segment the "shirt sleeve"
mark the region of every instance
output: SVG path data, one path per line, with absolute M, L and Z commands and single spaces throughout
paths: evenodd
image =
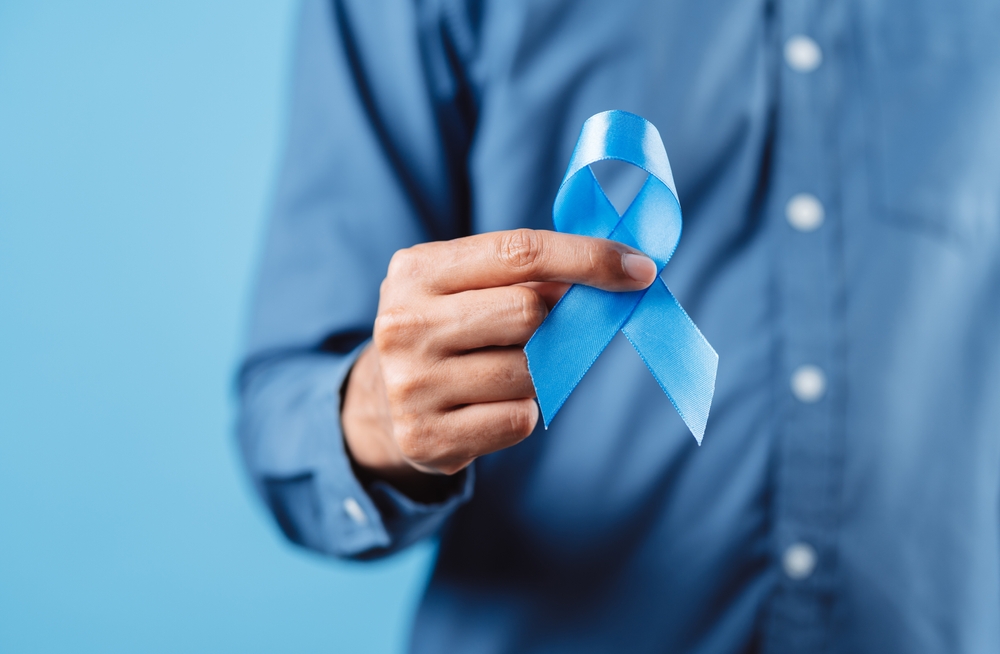
M 345 450 L 339 419 L 341 387 L 371 331 L 377 309 L 378 289 L 393 252 L 419 242 L 457 237 L 468 233 L 469 197 L 465 162 L 475 120 L 475 100 L 461 63 L 471 50 L 471 34 L 462 28 L 461 12 L 435 10 L 432 4 L 399 0 L 306 0 L 301 13 L 295 58 L 286 152 L 275 194 L 252 307 L 248 342 L 239 377 L 240 411 L 238 431 L 243 459 L 253 483 L 283 531 L 294 543 L 337 556 L 365 558 L 390 553 L 434 532 L 472 492 L 473 470 L 456 475 L 453 492 L 438 504 L 417 503 L 382 481 L 360 482 Z

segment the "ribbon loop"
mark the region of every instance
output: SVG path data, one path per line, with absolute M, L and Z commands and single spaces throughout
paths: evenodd
M 546 428 L 590 367 L 620 329 L 627 337 L 700 445 L 714 392 L 718 356 L 659 277 L 649 288 L 638 292 L 612 293 L 581 285 L 571 286 L 524 348 Z M 642 117 L 623 111 L 607 111 L 591 117 L 585 123 L 554 203 L 553 218 L 557 231 L 616 240 L 641 250 L 656 262 L 658 276 L 669 261 L 681 236 L 682 218 L 669 162 L 657 129 Z M 591 163 L 612 158 L 637 166 L 649 174 L 646 181 L 624 214 L 618 214 L 590 169 Z

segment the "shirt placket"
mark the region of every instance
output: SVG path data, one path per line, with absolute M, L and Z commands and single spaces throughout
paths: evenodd
M 844 393 L 842 379 L 842 277 L 839 273 L 840 233 L 836 151 L 838 99 L 836 46 L 842 21 L 841 8 L 814 1 L 780 2 L 777 45 L 781 50 L 775 130 L 775 162 L 767 212 L 776 250 L 774 261 L 778 338 L 775 386 L 778 431 L 775 451 L 774 554 L 778 570 L 777 587 L 768 606 L 764 632 L 765 652 L 821 652 L 828 646 L 836 586 L 837 534 L 842 466 L 842 431 L 838 426 Z

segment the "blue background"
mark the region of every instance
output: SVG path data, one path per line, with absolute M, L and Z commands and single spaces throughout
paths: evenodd
M 280 152 L 296 3 L 287 1 L 138 3 L 132 1 L 44 2 L 0 0 L 0 652 L 149 652 L 400 651 L 432 554 L 429 545 L 383 563 L 358 565 L 323 560 L 288 547 L 254 499 L 239 467 L 232 432 L 234 413 L 232 386 L 255 259 Z

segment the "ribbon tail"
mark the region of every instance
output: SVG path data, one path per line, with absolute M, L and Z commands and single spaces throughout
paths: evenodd
M 650 287 L 629 318 L 622 330 L 673 404 L 700 446 L 702 441 L 714 392 L 718 361 L 717 354 L 663 282 L 659 280 Z
M 610 293 L 586 286 L 576 285 L 571 287 L 524 347 L 530 373 L 546 428 L 583 377 L 635 309 L 646 292 Z

